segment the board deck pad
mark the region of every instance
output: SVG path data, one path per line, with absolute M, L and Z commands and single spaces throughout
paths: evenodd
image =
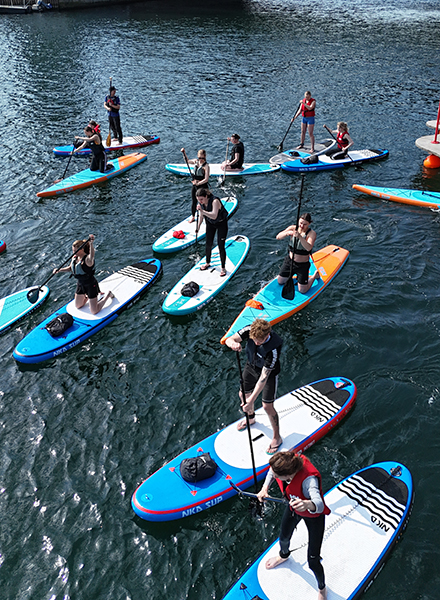
M 332 513 L 326 517 L 324 538 L 321 550 L 322 562 L 325 571 L 328 600 L 353 600 L 361 597 L 382 568 L 391 549 L 399 539 L 407 524 L 414 496 L 411 475 L 406 467 L 397 462 L 382 462 L 358 471 L 342 481 L 325 494 L 325 500 Z M 317 586 L 315 577 L 308 567 L 307 558 L 308 532 L 302 519 L 291 539 L 291 554 L 288 560 L 272 570 L 266 569 L 265 564 L 268 558 L 277 556 L 279 552 L 278 540 L 260 556 L 225 596 L 223 600 L 243 600 L 243 588 L 247 593 L 246 598 L 258 598 L 262 600 L 286 600 L 285 590 L 294 590 L 296 598 L 303 600 L 317 600 Z
M 196 228 L 197 224 L 196 220 L 190 223 L 190 215 L 187 218 L 176 225 L 161 236 L 154 242 L 152 248 L 154 252 L 161 253 L 171 253 L 185 248 L 196 243 Z M 229 218 L 236 209 L 238 205 L 237 199 L 233 197 L 228 197 L 220 199 L 228 213 Z M 206 236 L 206 223 L 204 219 L 197 235 L 197 241 L 203 240 Z M 185 237 L 181 239 L 174 237 L 173 234 L 176 231 L 183 231 Z
M 99 282 L 100 292 L 112 291 L 115 296 L 113 299 L 108 299 L 100 312 L 94 315 L 90 312 L 88 303 L 80 309 L 76 308 L 74 299 L 69 302 L 45 320 L 28 334 L 15 348 L 13 355 L 17 361 L 27 363 L 37 363 L 58 356 L 75 347 L 83 341 L 110 323 L 139 298 L 160 275 L 162 267 L 160 262 L 156 259 L 148 259 L 121 269 Z M 60 336 L 53 338 L 45 328 L 48 323 L 56 317 L 67 312 L 74 318 L 73 325 Z
M 430 208 L 436 210 L 440 209 L 440 193 L 428 191 L 393 188 L 369 186 L 355 184 L 351 187 L 356 190 L 371 196 L 400 203 Z
M 212 249 L 210 267 L 204 271 L 200 269 L 207 262 L 204 256 L 191 270 L 186 273 L 170 291 L 163 302 L 162 307 L 165 313 L 176 315 L 186 315 L 201 309 L 217 295 L 227 284 L 246 258 L 250 248 L 250 242 L 246 236 L 237 235 L 229 238 L 225 241 L 226 257 L 226 276 L 221 276 L 221 261 L 218 246 Z M 182 295 L 181 290 L 188 282 L 196 282 L 199 286 L 199 291 L 192 297 Z
M 111 140 L 110 146 L 106 145 L 105 141 L 103 142 L 103 146 L 106 152 L 121 150 L 128 148 L 144 147 L 148 145 L 160 143 L 160 137 L 156 135 L 136 135 L 134 136 L 129 136 L 123 137 L 123 141 L 121 145 L 118 140 Z M 73 149 L 73 144 L 70 145 L 60 146 L 53 148 L 53 153 L 57 156 L 69 156 Z M 91 154 L 90 148 L 84 148 L 84 149 L 74 154 L 74 156 L 86 156 Z
M 295 295 L 293 300 L 287 300 L 282 297 L 282 285 L 279 285 L 276 278 L 271 281 L 258 292 L 251 301 L 248 301 L 243 309 L 221 340 L 222 345 L 226 339 L 244 327 L 251 324 L 257 317 L 267 320 L 273 325 L 291 316 L 306 306 L 319 295 L 338 273 L 348 259 L 349 251 L 340 247 L 332 245 L 323 248 L 313 254 L 309 272 L 309 277 L 313 276 L 318 268 L 320 273 L 320 278 L 313 283 L 307 293 L 302 294 L 295 288 Z
M 241 419 L 199 442 L 163 466 L 139 486 L 132 496 L 132 506 L 137 515 L 146 520 L 159 521 L 174 520 L 200 512 L 236 494 L 235 490 L 229 484 L 230 480 L 244 489 L 253 484 L 252 465 L 247 431 L 237 431 L 237 425 Z M 280 426 L 283 443 L 280 449 L 295 449 L 300 451 L 310 447 L 341 421 L 353 406 L 356 396 L 356 386 L 348 378 L 336 377 L 314 382 L 286 394 L 274 401 L 280 420 Z M 261 408 L 256 411 L 256 423 L 250 426 L 258 481 L 264 477 L 269 467 L 269 457 L 266 453 L 272 439 L 272 431 L 267 413 Z M 200 455 L 208 451 L 218 466 L 215 476 L 194 484 L 189 483 L 181 477 L 179 467 L 183 459 Z M 173 494 L 166 493 L 168 489 L 173 489 Z
M 226 176 L 242 176 L 267 173 L 281 169 L 279 165 L 268 163 L 244 163 L 242 169 L 232 170 L 226 170 Z M 183 176 L 189 176 L 188 168 L 186 164 L 179 163 L 177 164 L 168 164 L 164 167 L 171 172 Z M 221 163 L 215 164 L 209 163 L 210 171 L 210 176 L 215 176 L 219 177 L 225 175 L 225 171 L 221 169 Z
M 0 333 L 4 332 L 7 330 L 14 324 L 39 307 L 49 296 L 49 288 L 46 286 L 41 286 L 38 292 L 38 296 L 36 302 L 33 303 L 29 302 L 27 295 L 32 290 L 36 290 L 36 285 L 14 293 L 1 299 L 0 300 Z
M 281 168 L 286 171 L 293 172 L 300 172 L 326 170 L 341 168 L 353 165 L 382 159 L 387 157 L 389 153 L 389 150 L 375 149 L 364 149 L 362 150 L 357 150 L 349 151 L 346 158 L 335 160 L 324 154 L 319 155 L 318 162 L 310 164 L 305 164 L 299 159 L 284 162 L 281 164 Z
M 93 171 L 86 169 L 70 176 L 54 184 L 48 188 L 42 191 L 37 193 L 37 197 L 50 197 L 88 187 L 94 184 L 101 183 L 121 174 L 146 160 L 147 156 L 143 153 L 137 152 L 108 161 L 107 165 L 113 165 L 113 169 L 104 173 L 97 171 Z
M 304 146 L 301 150 L 293 149 L 287 150 L 271 157 L 268 161 L 272 164 L 278 164 L 280 165 L 285 162 L 294 160 L 298 158 L 305 158 L 311 156 L 311 147 Z M 317 143 L 315 143 L 315 150 L 314 155 L 318 156 L 328 151 L 336 145 L 336 140 L 332 139 L 328 139 Z

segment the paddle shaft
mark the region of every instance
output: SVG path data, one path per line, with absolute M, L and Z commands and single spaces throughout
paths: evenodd
M 73 144 L 73 147 L 68 159 L 66 167 L 62 176 L 61 179 L 55 181 L 55 183 L 57 183 L 65 178 L 66 174 L 70 164 L 70 162 L 75 150 L 75 144 Z
M 240 495 L 256 499 L 258 499 L 258 498 L 257 494 L 252 493 L 244 491 L 241 489 L 234 483 L 230 480 L 229 482 L 230 484 L 238 493 Z M 263 499 L 266 500 L 271 501 L 277 503 L 286 505 L 290 504 L 285 499 L 281 498 L 277 498 L 269 496 L 267 496 Z
M 221 186 L 222 185 L 225 183 L 226 173 L 226 163 L 228 158 L 229 142 L 229 137 L 227 140 L 226 150 L 225 159 L 224 171 L 223 176 L 220 181 Z
M 332 131 L 325 125 L 324 126 L 324 127 L 337 142 L 337 138 L 334 135 Z M 353 162 L 355 162 L 349 154 L 347 150 L 346 155 Z
M 293 248 L 292 257 L 290 265 L 290 275 L 288 281 L 284 284 L 282 292 L 282 297 L 284 298 L 293 300 L 295 294 L 294 287 L 293 278 L 292 280 L 293 272 L 293 268 L 294 258 L 297 246 L 298 239 L 299 238 L 295 237 Z M 296 233 L 298 230 L 301 207 L 303 189 L 305 177 L 303 173 L 301 177 L 301 182 L 298 202 L 298 206 L 296 224 Z M 293 298 L 289 298 L 290 295 Z
M 255 489 L 257 490 L 258 481 L 257 480 L 256 470 L 252 439 L 250 426 L 249 413 L 245 412 L 246 425 L 247 429 L 250 448 L 251 457 Z M 246 401 L 246 399 L 244 383 L 239 351 L 236 352 L 239 373 L 240 379 L 240 385 L 242 394 L 243 402 L 244 404 Z
M 282 140 L 278 146 L 278 149 L 281 153 L 283 150 L 283 144 L 289 132 L 292 125 L 299 113 L 298 114 L 298 110 L 300 107 L 301 103 L 300 103 L 297 108 L 294 116 L 291 120 L 286 132 Z
M 111 144 L 111 128 L 110 117 L 109 119 L 109 132 L 106 141 L 106 145 L 108 148 Z M 111 76 L 110 78 L 109 93 L 109 97 L 111 96 L 112 78 Z

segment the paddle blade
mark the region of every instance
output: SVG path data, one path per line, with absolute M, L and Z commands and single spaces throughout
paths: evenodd
M 250 498 L 248 509 L 250 514 L 252 518 L 258 518 L 262 519 L 263 517 L 263 505 L 258 499 L 254 498 L 252 498 L 251 500 Z
M 39 293 L 40 289 L 38 287 L 36 288 L 32 288 L 32 289 L 28 291 L 27 296 L 29 303 L 34 304 L 38 301 L 39 297 Z
M 110 131 L 106 139 L 106 146 L 109 147 L 110 147 L 111 143 L 111 133 Z
M 284 299 L 289 300 L 293 300 L 295 295 L 295 289 L 293 279 L 291 276 L 284 285 L 281 294 Z

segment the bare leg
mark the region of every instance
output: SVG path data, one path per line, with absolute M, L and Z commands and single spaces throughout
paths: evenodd
M 243 403 L 242 398 L 242 393 L 240 389 L 239 395 L 241 402 L 241 407 L 243 411 L 249 415 L 254 415 L 254 402 L 248 403 L 250 404 Z M 244 430 L 247 426 L 247 422 L 245 417 L 237 426 L 237 430 Z M 256 420 L 255 416 L 249 418 L 249 425 L 255 424 Z M 246 400 L 251 395 L 246 393 Z
M 307 127 L 307 124 L 303 122 L 301 124 L 301 133 L 300 146 L 303 146 L 304 144 Z
M 110 291 L 105 294 L 105 296 L 99 301 L 98 302 L 97 298 L 89 299 L 89 305 L 91 314 L 95 315 L 101 311 L 108 298 L 114 298 L 114 294 Z
M 279 275 L 277 277 L 277 281 L 279 285 L 283 285 L 287 282 L 288 278 L 289 277 L 283 277 Z
M 75 294 L 75 307 L 78 309 L 82 308 L 87 302 L 88 301 L 88 297 L 86 295 L 82 294 L 81 295 Z
M 313 154 L 314 150 L 315 141 L 314 134 L 314 124 L 310 124 L 309 126 L 308 124 L 308 131 L 311 142 L 311 151 Z
M 322 590 L 318 590 L 318 600 L 327 600 L 327 589 L 325 586 Z
M 269 418 L 273 431 L 273 437 L 269 447 L 269 450 L 277 449 L 282 443 L 282 439 L 280 435 L 279 421 L 279 417 L 272 403 L 267 403 L 263 401 L 263 407 Z
M 305 294 L 310 288 L 316 280 L 320 278 L 320 274 L 318 269 L 311 278 L 310 277 L 307 284 L 298 284 L 298 291 L 301 293 Z

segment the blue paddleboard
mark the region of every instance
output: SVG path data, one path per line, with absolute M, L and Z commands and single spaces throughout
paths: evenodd
M 221 262 L 218 247 L 215 247 L 212 251 L 210 267 L 204 271 L 200 268 L 207 262 L 204 256 L 188 273 L 181 278 L 168 294 L 163 303 L 162 308 L 166 313 L 174 315 L 185 315 L 199 310 L 209 302 L 224 288 L 243 262 L 249 252 L 250 244 L 249 239 L 245 236 L 237 235 L 227 239 L 225 243 L 226 253 L 226 275 L 221 277 Z M 193 296 L 189 297 L 181 293 L 183 287 L 190 282 L 198 283 L 199 291 Z
M 74 299 L 54 313 L 33 330 L 18 344 L 13 353 L 14 358 L 19 362 L 28 363 L 38 363 L 58 356 L 75 347 L 113 321 L 126 309 L 130 307 L 157 279 L 163 267 L 158 259 L 147 259 L 130 266 L 125 267 L 99 282 L 101 292 L 113 291 L 114 299 L 108 299 L 103 309 L 96 316 L 90 313 L 88 302 L 82 309 L 76 309 Z M 63 313 L 69 313 L 73 318 L 73 325 L 58 337 L 52 337 L 45 328 L 48 323 Z
M 26 316 L 35 310 L 46 300 L 49 295 L 49 288 L 46 286 L 42 286 L 38 290 L 37 300 L 33 303 L 29 302 L 28 295 L 30 291 L 34 292 L 32 295 L 33 297 L 37 286 L 33 286 L 19 291 L 4 298 L 0 299 L 0 333 L 4 332 L 9 329 L 12 325 Z
M 325 502 L 331 510 L 325 521 L 325 531 L 321 551 L 322 563 L 325 574 L 327 593 L 327 600 L 355 600 L 361 598 L 382 569 L 392 549 L 400 539 L 409 519 L 414 496 L 412 478 L 408 469 L 397 461 L 377 463 L 356 472 L 340 482 L 325 494 Z M 303 600 L 316 600 L 318 594 L 316 580 L 307 563 L 308 534 L 305 522 L 301 520 L 291 538 L 291 554 L 285 562 L 270 570 L 266 569 L 265 564 L 268 559 L 279 555 L 278 539 L 259 557 L 224 596 L 224 600 L 287 600 L 286 589 L 295 592 L 291 597 Z M 281 513 L 276 518 L 281 520 Z
M 230 481 L 244 489 L 254 484 L 248 432 L 237 430 L 237 421 L 193 446 L 169 462 L 153 474 L 137 488 L 132 497 L 132 507 L 138 516 L 148 521 L 163 521 L 174 520 L 198 513 L 219 503 L 237 493 L 230 484 Z M 331 377 L 303 386 L 275 400 L 275 407 L 279 415 L 283 443 L 280 449 L 295 449 L 300 452 L 310 447 L 337 425 L 354 405 L 357 391 L 354 382 L 342 377 Z M 261 408 L 256 411 L 257 422 L 250 427 L 258 481 L 263 479 L 269 467 L 269 455 L 265 454 L 272 440 L 272 429 L 266 412 Z M 194 483 L 187 483 L 180 474 L 180 465 L 183 459 L 199 456 L 207 451 L 218 466 L 216 473 L 208 479 Z
M 190 215 L 165 233 L 154 242 L 152 248 L 154 252 L 161 253 L 171 253 L 185 248 L 196 243 L 196 227 L 197 221 L 189 222 Z M 237 199 L 233 197 L 221 198 L 221 201 L 225 207 L 228 213 L 229 218 L 236 209 L 238 204 Z M 197 235 L 197 241 L 203 240 L 206 235 L 206 224 L 204 219 Z M 175 231 L 184 233 L 184 237 L 178 238 L 173 235 Z
M 386 158 L 389 154 L 389 150 L 375 149 L 366 149 L 362 150 L 355 150 L 349 151 L 346 158 L 335 160 L 324 154 L 319 154 L 317 162 L 306 164 L 301 160 L 309 160 L 309 156 L 295 159 L 295 160 L 283 162 L 280 167 L 285 171 L 292 172 L 308 172 L 335 169 L 342 168 L 354 165 Z

